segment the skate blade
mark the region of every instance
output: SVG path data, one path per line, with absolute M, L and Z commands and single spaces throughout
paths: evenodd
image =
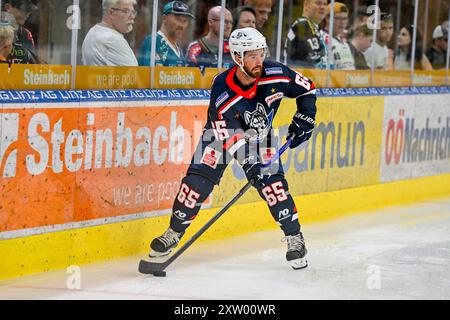
M 305 268 L 308 266 L 308 262 L 307 262 L 306 258 L 300 258 L 298 259 L 297 259 L 289 261 L 290 264 L 293 269 L 297 270 Z
M 159 252 L 152 250 L 150 251 L 149 256 L 150 258 L 154 258 L 163 257 L 169 255 L 172 251 L 172 249 L 167 250 L 169 251 L 163 252 Z

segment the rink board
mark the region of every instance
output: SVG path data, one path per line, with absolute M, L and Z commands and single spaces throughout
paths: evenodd
M 116 257 L 147 252 L 150 238 L 164 231 L 168 223 L 171 206 L 205 121 L 209 95 L 208 90 L 137 90 L 53 91 L 0 92 L 0 160 L 0 279 L 8 278 Z M 302 223 L 314 222 L 384 206 L 449 195 L 450 164 L 449 91 L 447 87 L 395 88 L 323 89 L 319 91 L 317 125 L 313 138 L 304 147 L 288 152 L 282 159 L 292 194 L 295 198 Z M 277 228 L 266 207 L 255 191 L 250 190 L 201 240 L 213 240 L 270 228 Z M 235 164 L 229 166 L 220 185 L 213 193 L 187 234 L 186 239 L 234 195 L 244 183 L 242 172 Z M 285 99 L 274 122 L 282 144 L 295 107 L 295 101 Z
M 4 162 L 0 196 L 2 217 L 0 221 L 0 232 L 19 230 L 33 230 L 37 228 L 102 219 L 106 222 L 113 222 L 115 217 L 144 212 L 160 212 L 170 209 L 179 187 L 179 183 L 189 164 L 194 143 L 187 139 L 196 127 L 197 136 L 201 135 L 201 129 L 204 123 L 200 116 L 206 114 L 204 105 L 200 102 L 195 102 L 186 106 L 168 105 L 139 106 L 138 102 L 122 102 L 114 106 L 95 103 L 53 105 L 52 110 L 39 104 L 29 104 L 19 108 L 18 104 L 11 105 L 1 114 L 2 128 Z M 188 121 L 198 115 L 198 121 Z

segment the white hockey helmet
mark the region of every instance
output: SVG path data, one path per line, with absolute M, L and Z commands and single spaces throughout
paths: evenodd
M 250 51 L 261 49 L 267 50 L 267 46 L 266 39 L 259 31 L 254 28 L 248 27 L 245 28 L 237 29 L 232 32 L 229 38 L 229 43 L 230 53 L 234 62 L 238 65 L 243 69 L 243 60 L 245 52 Z M 241 62 L 239 63 L 234 55 L 237 54 L 241 57 Z

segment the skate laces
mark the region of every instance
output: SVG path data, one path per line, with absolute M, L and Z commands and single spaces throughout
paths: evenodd
M 288 246 L 288 251 L 299 251 L 305 248 L 305 242 L 301 234 L 297 234 L 299 235 L 289 236 L 287 236 L 283 237 L 281 241 L 284 242 L 286 242 L 287 240 Z
M 173 230 L 170 228 L 169 227 L 163 235 L 159 237 L 159 240 L 164 243 L 166 247 L 170 246 L 179 242 L 180 240 L 181 233 L 178 233 Z

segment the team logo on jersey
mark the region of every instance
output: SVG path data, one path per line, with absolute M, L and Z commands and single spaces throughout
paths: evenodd
M 266 68 L 265 71 L 266 75 L 281 74 L 283 74 L 283 71 L 281 67 L 274 67 L 270 68 Z
M 278 92 L 274 94 L 267 97 L 265 100 L 268 106 L 270 107 L 273 102 L 277 100 L 282 99 L 284 95 L 282 92 Z
M 227 92 L 224 92 L 223 94 L 218 97 L 215 103 L 216 107 L 218 107 L 225 101 L 229 98 L 229 96 Z
M 181 210 L 175 210 L 177 211 L 173 212 L 174 216 L 180 220 L 185 220 L 185 219 L 187 215 L 186 213 L 179 211 Z
M 201 160 L 201 163 L 207 165 L 212 168 L 215 169 L 217 168 L 217 165 L 222 154 L 222 153 L 210 147 L 206 147 Z
M 272 125 L 272 121 L 274 116 L 274 109 L 267 115 L 265 108 L 261 103 L 257 103 L 257 106 L 254 112 L 245 111 L 244 115 L 244 119 L 249 128 L 245 134 L 247 139 L 251 142 L 258 142 L 266 138 Z

